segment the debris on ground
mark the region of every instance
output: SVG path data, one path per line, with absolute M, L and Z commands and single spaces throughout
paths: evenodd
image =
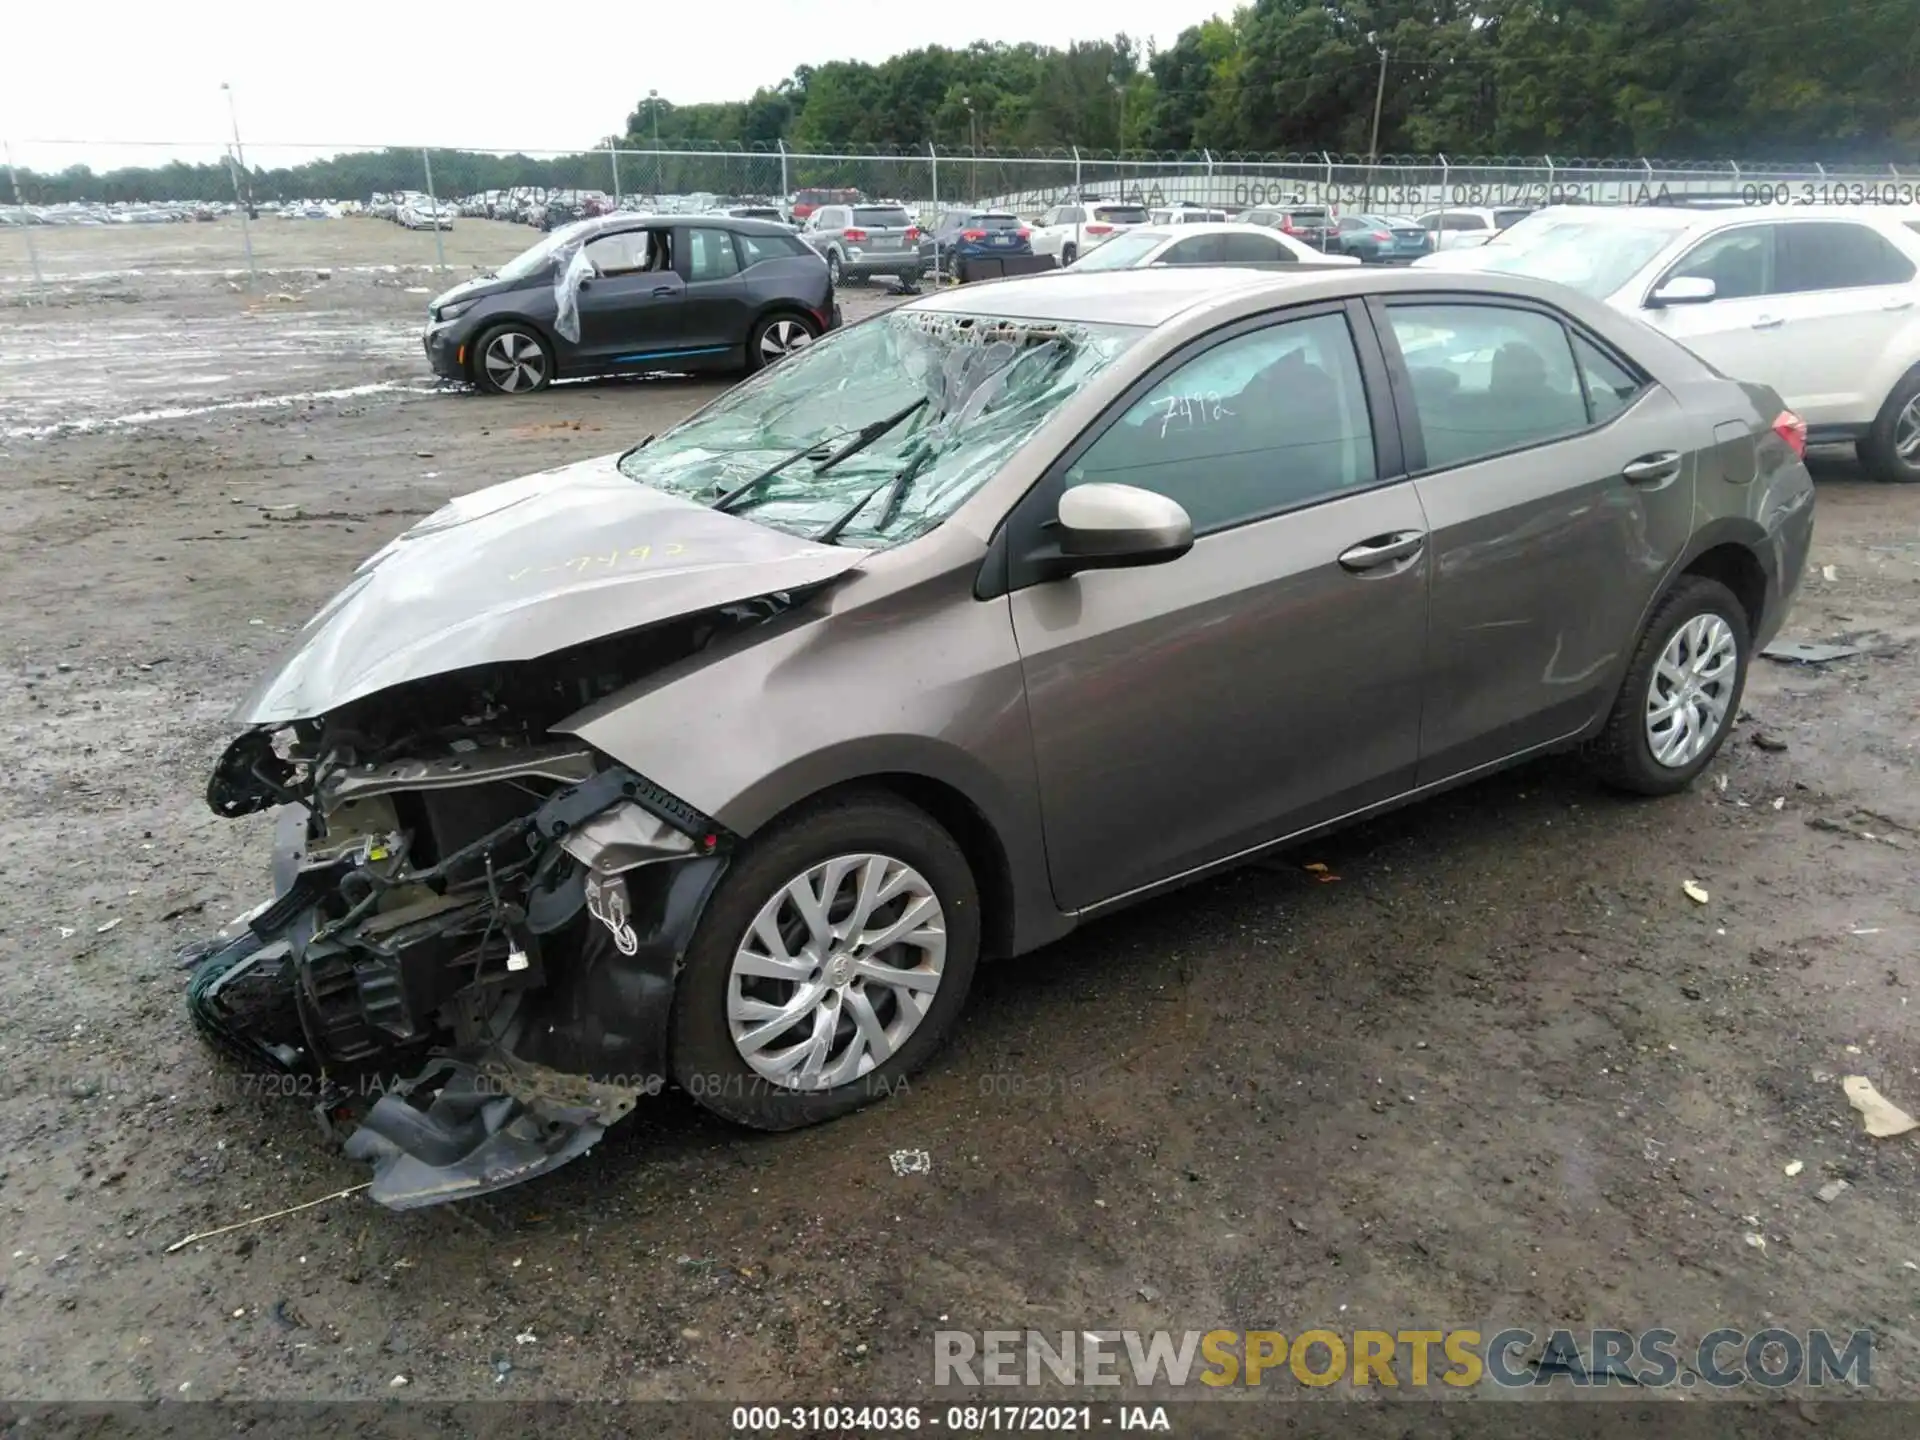
M 1817 1198 L 1823 1203 L 1831 1203 L 1851 1187 L 1849 1182 L 1843 1179 L 1837 1179 L 1821 1187 L 1816 1193 Z
M 1777 641 L 1760 651 L 1764 657 L 1786 663 L 1817 665 L 1866 653 L 1861 647 L 1796 641 Z
M 115 917 L 96 927 L 96 934 L 106 934 L 118 926 L 121 922 L 120 917 Z
M 1804 1162 L 1796 1159 L 1787 1164 L 1784 1168 L 1785 1175 L 1790 1178 L 1798 1176 L 1804 1169 Z
M 1854 1075 L 1843 1079 L 1843 1088 L 1853 1108 L 1862 1114 L 1866 1134 L 1878 1138 L 1890 1138 L 1920 1128 L 1920 1122 L 1882 1096 L 1867 1077 Z
M 926 1150 L 899 1150 L 892 1153 L 889 1157 L 890 1166 L 896 1176 L 931 1173 L 931 1156 Z
M 1767 1247 L 1767 1242 L 1760 1233 L 1750 1232 L 1744 1236 L 1745 1244 L 1764 1253 Z
M 1326 864 L 1317 862 L 1306 864 L 1300 868 L 1313 875 L 1318 883 L 1329 883 L 1338 881 L 1340 877 L 1332 872 Z
M 1688 898 L 1701 905 L 1708 904 L 1710 897 L 1708 891 L 1696 881 L 1688 880 L 1683 883 L 1683 891 Z
M 1788 750 L 1788 743 L 1765 731 L 1756 731 L 1751 737 L 1751 743 L 1757 748 L 1770 753 L 1779 753 Z
M 365 1182 L 313 1200 L 207 1231 L 193 1234 L 167 1247 L 163 1253 L 172 1254 L 192 1244 L 224 1234 L 270 1221 L 367 1190 L 373 1182 Z

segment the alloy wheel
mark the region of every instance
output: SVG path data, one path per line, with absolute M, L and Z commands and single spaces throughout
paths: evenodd
M 894 857 L 863 852 L 830 858 L 794 877 L 763 904 L 738 946 L 730 967 L 726 1019 L 738 1054 L 760 1076 L 788 1090 L 824 1090 L 848 1084 L 884 1064 L 919 1026 L 934 1002 L 946 968 L 947 926 L 942 904 L 927 879 L 914 867 Z
M 484 352 L 482 362 L 487 377 L 494 387 L 505 393 L 521 393 L 538 387 L 545 377 L 546 361 L 540 345 L 531 337 L 519 331 L 507 331 L 491 341 Z
M 1644 734 L 1656 762 L 1671 769 L 1684 769 L 1708 749 L 1726 723 L 1739 667 L 1738 643 L 1729 624 L 1717 613 L 1696 614 L 1674 633 L 1654 667 L 1646 701 Z
M 777 319 L 767 326 L 762 334 L 759 346 L 760 358 L 764 364 L 770 364 L 812 344 L 813 337 L 807 327 L 797 321 L 789 319 Z
M 1899 459 L 1911 466 L 1920 466 L 1920 395 L 1915 395 L 1902 409 L 1895 423 L 1894 432 L 1894 450 Z

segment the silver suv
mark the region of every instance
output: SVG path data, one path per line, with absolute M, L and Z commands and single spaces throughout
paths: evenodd
M 919 249 L 920 232 L 908 210 L 897 204 L 848 205 L 832 204 L 820 207 L 809 216 L 801 237 L 827 260 L 830 275 L 837 285 L 842 278 L 862 280 L 878 276 L 893 277 L 905 288 L 913 288 L 927 270 Z

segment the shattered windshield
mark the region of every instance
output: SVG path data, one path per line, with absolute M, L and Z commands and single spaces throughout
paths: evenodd
M 548 233 L 543 239 L 502 266 L 495 273 L 497 278 L 508 280 L 519 280 L 537 273 L 548 265 L 558 250 L 593 227 L 593 220 L 581 220 L 558 228 Z
M 1632 278 L 1688 226 L 1685 219 L 1668 224 L 1620 224 L 1601 221 L 1567 221 L 1542 230 L 1537 241 L 1495 251 L 1493 240 L 1488 242 L 1486 258 L 1474 269 L 1522 275 L 1557 282 L 1595 299 L 1606 299 Z
M 934 527 L 980 486 L 1064 403 L 1147 332 L 1137 327 L 1010 319 L 906 310 L 888 314 L 835 333 L 724 396 L 711 407 L 621 460 L 628 478 L 708 504 L 797 452 L 818 446 L 823 457 L 863 428 L 923 399 L 928 403 L 864 447 L 820 474 L 820 456 L 809 455 L 755 486 L 743 517 L 805 536 L 825 532 L 864 496 L 876 495 L 835 537 L 842 543 L 873 549 L 900 543 Z

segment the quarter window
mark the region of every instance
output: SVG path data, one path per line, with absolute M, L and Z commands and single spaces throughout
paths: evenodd
M 1622 411 L 1637 397 L 1643 387 L 1640 378 L 1582 336 L 1575 333 L 1572 337 L 1573 350 L 1586 397 L 1589 415 L 1593 423 L 1603 423 Z
M 1220 236 L 1193 236 L 1175 244 L 1163 255 L 1158 263 L 1173 265 L 1212 264 L 1221 262 Z
M 1256 262 L 1291 262 L 1295 260 L 1294 254 L 1282 244 L 1265 236 L 1245 234 L 1228 234 L 1217 237 L 1220 263 L 1232 264 Z
M 722 280 L 737 274 L 740 268 L 733 244 L 733 236 L 730 232 L 710 229 L 693 229 L 688 232 L 689 252 L 688 280 L 695 282 Z
M 1588 408 L 1567 333 L 1559 321 L 1534 311 L 1483 305 L 1390 305 L 1389 322 L 1406 362 L 1429 469 L 1440 469 L 1575 434 L 1589 426 Z
M 1218 344 L 1177 369 L 1116 420 L 1070 469 L 1065 483 L 1113 482 L 1133 485 L 1166 495 L 1186 508 L 1197 534 L 1217 531 L 1369 484 L 1377 477 L 1366 395 L 1346 318 L 1331 315 L 1284 322 Z
M 1881 235 L 1865 225 L 1845 221 L 1796 222 L 1781 227 L 1778 242 L 1779 291 L 1787 293 L 1898 285 L 1915 279 L 1915 265 Z
M 797 253 L 807 253 L 806 248 L 800 242 L 779 236 L 739 233 L 734 237 L 739 247 L 742 268 L 747 268 L 769 260 L 785 258 Z

